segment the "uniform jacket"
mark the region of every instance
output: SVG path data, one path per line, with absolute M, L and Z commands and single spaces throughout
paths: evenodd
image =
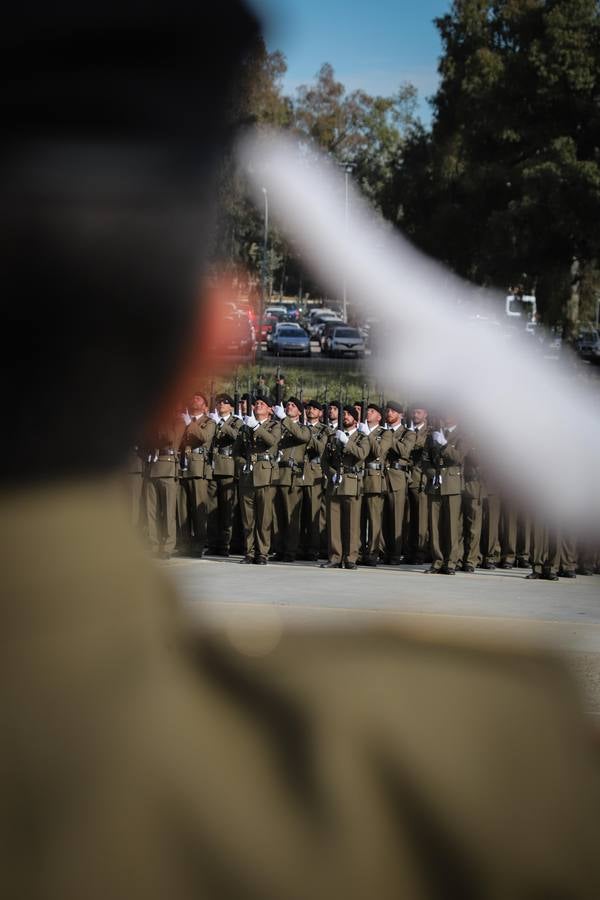
M 411 456 L 416 440 L 415 432 L 402 425 L 394 431 L 390 429 L 391 440 L 385 460 L 388 489 L 393 492 L 405 490 L 409 477 Z
M 367 436 L 356 430 L 350 435 L 348 443 L 342 446 L 334 435 L 330 435 L 326 450 L 326 459 L 328 471 L 329 489 L 333 496 L 359 496 L 362 491 L 362 483 L 364 472 L 364 462 L 369 454 L 371 445 Z
M 242 426 L 242 420 L 231 415 L 226 421 L 217 425 L 212 448 L 212 470 L 214 476 L 221 476 L 234 477 L 235 473 L 235 463 L 233 449 L 234 443 L 239 433 Z
M 424 472 L 422 463 L 423 455 L 426 443 L 431 430 L 426 424 L 423 427 L 415 431 L 415 443 L 411 455 L 411 460 L 410 487 L 415 490 L 424 491 L 426 483 L 426 476 Z
M 241 490 L 248 489 L 254 487 L 264 487 L 274 483 L 277 473 L 276 459 L 277 449 L 281 434 L 280 424 L 274 418 L 270 418 L 253 430 L 247 426 L 242 426 L 235 443 L 235 459 Z
M 312 433 L 310 427 L 294 421 L 286 415 L 281 422 L 281 435 L 278 447 L 278 471 L 276 484 L 280 486 L 290 486 L 294 484 L 300 486 L 303 482 L 305 454 L 306 448 L 311 438 Z
M 470 437 L 465 437 L 463 440 L 464 453 L 463 468 L 463 495 L 471 499 L 481 500 L 486 497 L 486 492 L 484 483 L 482 479 L 482 474 L 480 466 L 479 454 Z
M 307 426 L 310 431 L 310 438 L 305 449 L 304 474 L 304 486 L 311 487 L 321 481 L 323 477 L 323 457 L 328 438 L 330 433 L 326 426 L 321 423 L 311 426 Z
M 180 420 L 170 424 L 162 424 L 148 435 L 148 477 L 153 478 L 174 478 L 178 475 L 179 467 L 178 453 L 185 426 L 183 422 Z
M 183 475 L 189 477 L 212 478 L 212 468 L 210 462 L 210 451 L 216 431 L 216 425 L 208 415 L 204 414 L 187 426 L 183 435 L 181 445 L 181 458 L 183 465 Z
M 441 496 L 461 494 L 463 489 L 463 482 L 462 465 L 465 453 L 465 443 L 458 427 L 451 432 L 444 432 L 448 442 L 444 447 L 440 447 L 433 439 L 431 433 L 428 437 L 424 453 L 424 466 L 427 476 L 426 492 L 430 494 Z
M 385 459 L 391 444 L 391 432 L 382 426 L 377 426 L 368 436 L 370 448 L 365 464 L 365 471 L 363 483 L 363 494 L 380 494 L 385 493 L 387 489 L 385 473 Z

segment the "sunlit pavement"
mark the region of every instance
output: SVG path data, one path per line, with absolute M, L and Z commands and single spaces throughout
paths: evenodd
M 324 570 L 314 563 L 271 563 L 267 566 L 240 565 L 240 556 L 227 558 L 206 557 L 201 559 L 174 558 L 160 565 L 173 576 L 188 612 L 195 618 L 203 618 L 220 627 L 261 627 L 264 623 L 303 627 L 335 623 L 355 628 L 367 623 L 384 622 L 406 627 L 421 626 L 470 634 L 509 637 L 511 641 L 528 642 L 554 647 L 565 655 L 581 682 L 589 711 L 600 717 L 600 575 L 553 582 L 525 579 L 528 570 L 478 570 L 475 574 L 425 575 L 425 567 L 387 566 L 349 570 Z

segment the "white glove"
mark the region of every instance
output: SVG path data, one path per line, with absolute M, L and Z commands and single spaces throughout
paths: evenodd
M 273 407 L 273 412 L 281 421 L 286 415 L 286 413 L 284 407 L 280 404 L 278 404 Z
M 336 437 L 339 442 L 344 445 L 348 443 L 349 439 L 349 437 L 345 432 L 341 430 L 337 430 L 336 433 Z
M 217 424 L 219 424 L 221 420 L 219 415 L 215 410 L 209 414 L 209 418 L 214 422 Z
M 233 412 L 232 417 L 240 420 L 243 421 L 243 416 L 238 413 L 234 413 Z
M 432 433 L 432 437 L 435 442 L 441 446 L 445 446 L 448 443 L 442 431 L 435 431 Z
M 259 426 L 259 422 L 252 413 L 251 415 L 247 415 L 243 417 L 244 424 L 253 429 Z
M 192 418 L 187 411 L 181 413 L 181 418 L 187 427 L 191 422 Z
M 370 434 L 370 430 L 368 424 L 365 422 L 361 422 L 358 426 L 358 431 L 368 436 Z

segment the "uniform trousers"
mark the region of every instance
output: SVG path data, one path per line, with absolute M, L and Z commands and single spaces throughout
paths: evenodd
M 408 555 L 412 562 L 421 563 L 427 560 L 429 556 L 428 521 L 428 498 L 426 492 L 411 487 L 408 491 L 409 519 L 408 534 Z
M 483 514 L 483 500 L 468 493 L 463 494 L 462 503 L 463 529 L 463 549 L 462 556 L 463 564 L 474 568 L 481 563 L 481 537 Z
M 302 511 L 302 549 L 308 556 L 319 556 L 321 549 L 321 536 L 325 530 L 325 511 L 323 501 L 323 478 L 318 478 L 314 484 L 303 488 Z
M 214 475 L 212 479 L 207 481 L 208 515 L 208 530 L 209 542 L 211 549 L 215 549 L 219 552 L 229 552 L 232 537 L 233 521 L 236 503 L 236 482 L 233 476 Z
M 270 551 L 273 511 L 274 487 L 270 485 L 259 487 L 254 487 L 249 478 L 248 483 L 242 476 L 239 486 L 240 509 L 244 544 L 244 556 L 256 558 L 261 557 L 266 559 Z
M 178 483 L 174 477 L 155 477 L 148 479 L 146 497 L 148 536 L 151 548 L 155 553 L 160 549 L 167 553 L 172 553 L 175 548 L 176 540 L 176 512 Z
M 402 555 L 403 533 L 404 517 L 406 501 L 406 485 L 397 491 L 388 490 L 384 495 L 384 517 L 383 536 L 384 540 L 386 557 L 390 560 L 400 560 Z
M 481 551 L 483 563 L 488 562 L 494 564 L 498 562 L 500 555 L 499 528 L 500 512 L 500 500 L 499 496 L 495 494 L 490 494 L 485 500 L 483 506 L 483 517 L 481 547 Z
M 380 493 L 363 494 L 362 503 L 362 528 L 363 532 L 362 547 L 364 558 L 378 558 L 380 553 L 384 550 L 383 528 L 384 494 Z
M 328 497 L 328 554 L 330 563 L 338 564 L 343 562 L 356 563 L 358 557 L 360 542 L 360 520 L 361 500 L 360 496 L 343 496 L 332 494 Z
M 439 569 L 443 565 L 454 571 L 459 558 L 462 526 L 461 517 L 462 494 L 453 495 L 429 495 L 429 522 L 432 568 Z
M 280 498 L 280 509 L 282 513 L 282 520 L 280 524 L 281 532 L 281 544 L 285 555 L 297 556 L 300 540 L 302 504 L 304 489 L 299 479 L 298 482 L 291 485 L 284 485 L 277 487 L 277 493 Z
M 208 505 L 209 500 L 208 491 L 209 480 L 199 477 L 182 479 L 182 484 L 184 488 L 184 507 L 181 512 L 180 527 L 187 545 L 192 545 L 197 552 L 201 553 L 206 543 L 207 529 Z

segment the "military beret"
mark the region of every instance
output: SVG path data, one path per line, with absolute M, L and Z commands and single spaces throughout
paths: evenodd
M 271 408 L 273 405 L 273 401 L 267 394 L 259 393 L 254 396 L 254 402 L 262 402 Z
M 295 396 L 291 396 L 287 399 L 286 403 L 292 403 L 299 409 L 297 410 L 302 410 L 303 408 L 303 403 Z
M 357 412 L 354 406 L 350 404 L 348 404 L 343 406 L 343 411 L 348 413 L 352 418 L 356 420 L 357 418 Z
M 367 409 L 371 409 L 375 410 L 378 414 L 382 416 L 383 412 L 380 406 L 374 403 L 368 403 L 367 405 Z
M 322 405 L 319 401 L 315 400 L 310 400 L 304 403 L 305 410 L 306 409 L 310 408 L 319 409 L 319 411 L 322 407 Z
M 404 407 L 399 403 L 395 401 L 388 401 L 386 404 L 386 408 L 390 409 L 400 414 L 404 414 Z
M 215 402 L 223 402 L 233 406 L 234 402 L 232 396 L 226 393 L 218 393 L 215 398 Z
M 424 403 L 419 400 L 418 402 L 411 402 L 410 407 L 412 409 L 422 409 L 426 411 L 428 411 L 429 407 L 429 404 L 425 403 Z

